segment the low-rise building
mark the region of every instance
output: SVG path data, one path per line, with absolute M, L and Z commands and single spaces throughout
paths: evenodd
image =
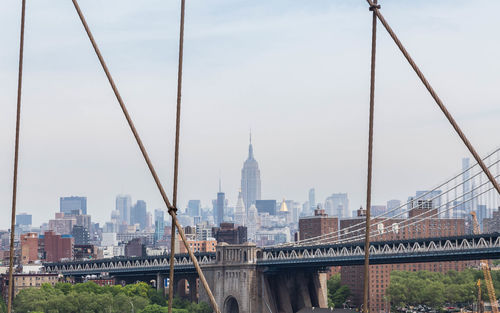
M 21 290 L 29 288 L 39 288 L 43 284 L 47 283 L 54 286 L 59 280 L 58 274 L 38 273 L 33 273 L 27 274 L 15 273 L 13 274 L 14 288 L 14 298 Z M 9 282 L 8 275 L 3 275 L 1 280 L 2 290 L 2 295 L 4 299 L 8 299 L 8 290 Z

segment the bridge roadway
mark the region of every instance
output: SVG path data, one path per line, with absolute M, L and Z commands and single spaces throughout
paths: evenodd
M 373 242 L 370 247 L 370 264 L 414 263 L 423 262 L 494 259 L 500 258 L 500 233 L 488 234 L 389 241 Z M 256 266 L 266 272 L 273 272 L 286 271 L 296 268 L 308 268 L 315 269 L 333 266 L 362 265 L 364 261 L 364 244 L 360 242 L 342 244 L 280 247 L 268 248 L 257 248 L 257 255 Z M 99 275 L 103 273 L 117 277 L 124 277 L 151 276 L 159 274 L 164 275 L 169 272 L 170 255 L 165 255 L 136 258 L 127 258 L 123 257 L 106 259 L 52 263 L 45 263 L 44 267 L 47 272 L 76 277 L 88 275 Z M 176 273 L 187 275 L 197 275 L 194 267 L 187 254 L 176 254 L 175 259 L 175 269 Z M 196 257 L 202 267 L 216 266 L 220 256 L 214 253 L 197 253 Z

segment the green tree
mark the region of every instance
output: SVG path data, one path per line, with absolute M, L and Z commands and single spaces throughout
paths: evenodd
M 0 313 L 6 313 L 7 311 L 7 307 L 3 299 L 3 298 L 0 297 Z
M 456 304 L 461 303 L 471 303 L 476 300 L 477 290 L 476 284 L 478 279 L 483 279 L 483 275 L 482 271 L 474 269 L 468 269 L 460 272 L 454 271 L 450 271 L 445 274 L 426 271 L 413 272 L 407 271 L 392 271 L 390 278 L 390 284 L 386 291 L 388 297 L 393 305 L 400 306 L 404 305 L 425 304 L 438 308 L 442 306 L 446 303 Z M 492 271 L 492 277 L 494 282 L 495 288 L 500 288 L 500 273 L 497 271 Z M 485 284 L 482 284 L 482 292 L 486 295 L 486 291 Z
M 151 304 L 147 306 L 142 310 L 138 313 L 166 313 L 168 312 L 168 308 L 155 304 Z
M 327 281 L 328 297 L 328 305 L 331 307 L 341 308 L 343 304 L 351 294 L 349 287 L 345 285 L 341 285 L 341 281 L 340 274 L 335 274 Z

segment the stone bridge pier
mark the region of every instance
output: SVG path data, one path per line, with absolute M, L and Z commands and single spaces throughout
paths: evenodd
M 248 243 L 243 245 L 230 245 L 223 243 L 216 246 L 216 263 L 203 267 L 204 274 L 220 308 L 222 313 L 295 313 L 305 307 L 314 307 L 327 308 L 327 295 L 326 274 L 316 269 L 303 270 L 287 269 L 276 271 L 266 267 L 257 266 L 257 261 L 260 250 L 253 244 Z M 199 300 L 209 302 L 208 297 L 203 287 L 199 286 Z

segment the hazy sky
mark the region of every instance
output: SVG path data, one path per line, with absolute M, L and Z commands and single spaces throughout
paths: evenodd
M 252 129 L 255 156 L 261 166 L 262 198 L 306 200 L 308 188 L 315 187 L 318 202 L 335 192 L 348 192 L 353 210 L 363 204 L 365 198 L 371 14 L 364 0 L 257 0 L 187 0 L 179 192 L 179 202 L 183 208 L 189 199 L 200 199 L 206 207 L 217 193 L 219 172 L 222 177 L 222 186 L 231 202 L 235 202 L 240 184 L 241 169 L 248 152 L 248 131 Z M 164 206 L 161 199 L 72 5 L 70 0 L 28 1 L 27 13 L 18 199 L 18 212 L 33 213 L 35 225 L 48 220 L 58 209 L 60 196 L 83 195 L 88 196 L 88 211 L 95 221 L 103 222 L 109 218 L 117 194 L 125 193 L 147 202 L 149 211 Z M 434 0 L 430 1 L 382 0 L 382 12 L 480 153 L 484 155 L 499 145 L 500 113 L 498 90 L 500 79 L 499 1 Z M 80 4 L 166 189 L 170 192 L 172 185 L 179 12 L 180 1 L 81 0 Z M 416 190 L 430 188 L 459 170 L 462 158 L 469 154 L 384 30 L 379 28 L 377 64 L 373 203 L 381 204 L 390 199 L 405 199 Z M 19 33 L 20 1 L 0 1 L 0 202 L 0 228 L 8 228 L 10 215 Z

